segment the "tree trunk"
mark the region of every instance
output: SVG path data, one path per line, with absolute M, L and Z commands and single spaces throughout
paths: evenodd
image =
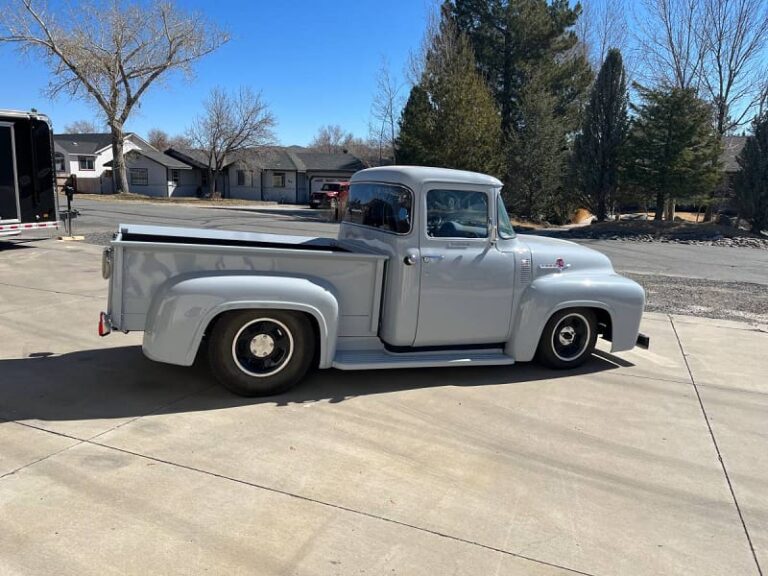
M 665 195 L 663 191 L 658 191 L 656 197 L 656 204 L 654 220 L 657 221 L 662 221 L 664 212 L 665 204 Z
M 595 215 L 599 222 L 604 222 L 607 217 L 607 212 L 606 199 L 607 195 L 602 191 L 598 191 L 597 198 L 596 214 Z
M 675 202 L 674 198 L 667 199 L 666 214 L 666 220 L 672 222 L 674 221 L 675 217 Z
M 116 193 L 125 193 L 130 192 L 128 182 L 124 154 L 124 137 L 122 124 L 115 122 L 110 124 L 112 139 L 112 146 L 113 158 L 112 162 L 113 178 L 113 188 Z
M 218 171 L 209 169 L 208 172 L 208 178 L 209 198 L 215 198 L 217 192 L 216 187 L 216 183 L 218 175 Z

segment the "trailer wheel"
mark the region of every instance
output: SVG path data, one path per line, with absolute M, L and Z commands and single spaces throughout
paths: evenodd
M 561 369 L 575 368 L 583 364 L 590 356 L 595 347 L 597 336 L 597 330 L 595 314 L 591 310 L 584 308 L 574 308 L 559 311 L 550 318 L 543 331 L 537 351 L 537 360 L 541 363 L 552 368 Z
M 209 347 L 209 360 L 214 375 L 221 384 L 234 393 L 245 396 L 264 396 L 278 394 L 297 384 L 306 373 L 313 360 L 316 344 L 311 324 L 306 315 L 287 311 L 261 310 L 244 310 L 226 314 L 217 321 L 211 335 Z

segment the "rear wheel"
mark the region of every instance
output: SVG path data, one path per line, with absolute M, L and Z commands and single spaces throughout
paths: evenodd
M 305 315 L 287 311 L 259 310 L 246 310 L 227 313 L 216 323 L 212 332 L 208 349 L 210 364 L 215 377 L 229 390 L 242 396 L 261 396 L 277 394 L 286 390 L 297 384 L 306 373 L 313 359 L 316 343 L 310 321 Z
M 578 367 L 584 363 L 590 356 L 595 347 L 597 336 L 596 317 L 590 309 L 567 309 L 555 313 L 546 324 L 540 340 L 537 352 L 537 359 L 543 364 L 556 369 L 565 369 Z

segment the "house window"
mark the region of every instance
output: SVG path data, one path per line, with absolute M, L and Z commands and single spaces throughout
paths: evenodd
M 143 186 L 148 186 L 148 169 L 144 168 L 130 168 L 129 172 L 130 180 L 130 185 Z
M 285 188 L 286 184 L 285 183 L 285 173 L 273 173 L 273 188 Z
M 64 155 L 60 153 L 55 153 L 55 169 L 57 172 L 64 173 L 66 172 L 65 159 Z
M 178 186 L 180 181 L 180 170 L 176 169 L 172 169 L 171 172 L 171 179 L 174 186 Z
M 246 178 L 245 177 L 245 171 L 243 170 L 237 170 L 237 185 L 240 186 L 245 186 L 245 182 Z
M 95 170 L 94 157 L 90 156 L 78 156 L 79 170 L 84 171 L 91 171 Z

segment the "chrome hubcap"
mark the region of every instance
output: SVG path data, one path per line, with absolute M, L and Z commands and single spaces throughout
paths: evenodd
M 238 368 L 248 375 L 261 378 L 271 376 L 283 370 L 291 360 L 294 350 L 293 336 L 287 326 L 278 320 L 273 318 L 264 317 L 255 319 L 242 326 L 233 339 L 232 346 L 232 356 Z
M 553 352 L 558 359 L 565 362 L 570 362 L 579 358 L 587 349 L 590 343 L 591 337 L 591 330 L 589 321 L 581 314 L 575 312 L 562 317 L 551 334 L 551 343 Z
M 273 351 L 275 347 L 275 341 L 269 334 L 257 334 L 251 341 L 249 346 L 252 354 L 258 358 L 263 358 L 269 356 Z
M 567 346 L 573 343 L 576 333 L 575 329 L 570 326 L 564 326 L 560 331 L 558 336 L 560 344 Z

